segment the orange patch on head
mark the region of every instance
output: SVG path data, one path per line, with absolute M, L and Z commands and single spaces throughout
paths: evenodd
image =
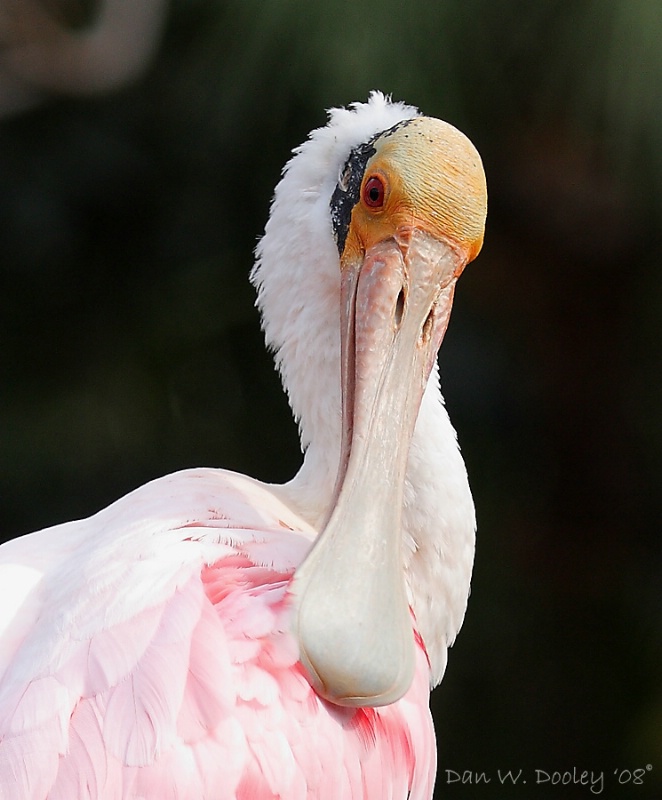
M 376 151 L 366 165 L 359 198 L 352 211 L 351 220 L 342 260 L 350 262 L 360 259 L 371 246 L 406 229 L 420 228 L 457 249 L 465 264 L 475 258 L 482 246 L 487 206 L 486 181 L 479 154 L 467 137 L 449 124 L 433 118 L 419 117 L 397 126 L 376 139 L 374 146 Z

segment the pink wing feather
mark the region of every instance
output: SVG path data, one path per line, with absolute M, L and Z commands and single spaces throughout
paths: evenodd
M 189 470 L 149 483 L 89 519 L 51 528 L 0 547 L 0 800 L 255 800 L 430 799 L 435 771 L 435 739 L 428 707 L 429 667 L 420 640 L 416 677 L 408 694 L 396 704 L 378 709 L 343 709 L 320 700 L 306 680 L 290 630 L 288 584 L 316 534 L 263 484 L 220 470 Z

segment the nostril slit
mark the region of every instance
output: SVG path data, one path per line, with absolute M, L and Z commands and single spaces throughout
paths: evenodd
M 395 307 L 394 316 L 394 321 L 396 328 L 399 328 L 401 324 L 404 312 L 405 302 L 405 293 L 404 288 L 401 288 L 397 298 Z
M 434 306 L 430 311 L 422 327 L 420 340 L 422 344 L 427 344 L 429 341 L 431 336 L 434 316 Z

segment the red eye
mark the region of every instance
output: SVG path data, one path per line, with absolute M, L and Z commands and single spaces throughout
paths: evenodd
M 377 209 L 381 208 L 384 204 L 385 192 L 384 184 L 381 178 L 377 176 L 371 176 L 365 183 L 363 189 L 363 200 L 366 206 L 370 208 Z

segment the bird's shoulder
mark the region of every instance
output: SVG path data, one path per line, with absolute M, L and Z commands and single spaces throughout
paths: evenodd
M 428 668 L 422 648 L 417 651 L 419 669 L 407 698 L 384 709 L 334 709 L 316 696 L 298 660 L 297 642 L 290 632 L 289 580 L 310 547 L 313 532 L 270 488 L 242 476 L 214 470 L 189 470 L 147 484 L 93 517 L 42 531 L 0 549 L 0 582 L 17 570 L 13 586 L 18 598 L 0 641 L 0 728 L 0 798 L 167 797 L 218 797 L 219 786 L 228 791 L 224 796 L 281 796 L 364 797 L 362 786 L 367 771 L 387 795 L 396 784 L 402 788 L 392 796 L 405 796 L 408 786 L 421 786 L 412 796 L 429 797 L 434 769 L 434 736 L 427 706 Z
M 266 702 L 277 689 L 273 676 L 279 660 L 290 669 L 298 656 L 284 620 L 288 580 L 310 547 L 313 531 L 264 484 L 223 470 L 199 469 L 179 472 L 148 483 L 89 518 L 49 528 L 9 542 L 0 549 L 0 780 L 9 776 L 25 797 L 45 796 L 44 790 L 64 780 L 68 797 L 78 797 L 69 781 L 85 772 L 92 786 L 114 764 L 119 771 L 134 767 L 146 781 L 145 768 L 181 750 L 177 743 L 204 740 L 206 733 L 232 718 L 238 695 Z M 38 765 L 30 753 L 41 753 Z
M 268 565 L 278 572 L 289 575 L 306 555 L 315 532 L 276 496 L 268 485 L 228 471 L 211 469 L 188 469 L 156 479 L 131 492 L 89 518 L 62 524 L 15 539 L 0 548 L 0 677 L 26 638 L 38 639 L 40 652 L 49 652 L 49 638 L 55 648 L 72 637 L 85 638 L 138 616 L 143 608 L 155 608 L 165 603 L 194 575 L 199 581 L 203 569 L 224 559 L 245 559 L 256 567 Z

